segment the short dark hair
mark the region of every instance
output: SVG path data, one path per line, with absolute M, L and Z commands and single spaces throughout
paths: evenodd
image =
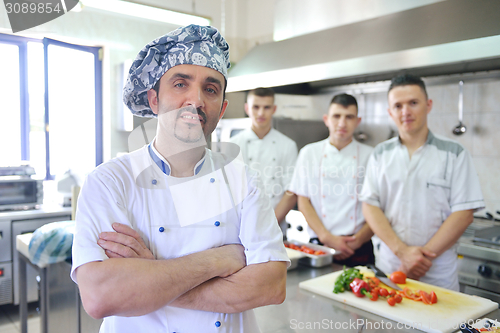
M 355 105 L 357 111 L 358 107 L 358 106 L 356 98 L 354 96 L 344 93 L 342 93 L 334 96 L 331 101 L 330 104 L 337 104 L 341 105 L 346 108 L 351 105 Z
M 256 88 L 249 91 L 247 95 L 247 99 L 248 101 L 248 97 L 251 95 L 262 97 L 273 97 L 274 99 L 275 94 L 274 90 L 272 88 L 268 88 L 258 87 L 260 88 Z
M 419 77 L 415 75 L 409 74 L 402 74 L 395 77 L 391 80 L 391 83 L 388 90 L 388 93 L 393 89 L 400 86 L 415 85 L 419 86 L 422 90 L 427 98 L 428 98 L 428 94 L 427 93 L 425 84 L 423 80 Z

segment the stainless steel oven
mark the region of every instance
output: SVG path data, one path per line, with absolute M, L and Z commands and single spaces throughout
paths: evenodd
M 43 181 L 29 178 L 22 178 L 14 176 L 9 176 L 7 177 L 0 177 L 0 210 L 23 209 L 31 209 L 43 203 Z
M 500 225 L 490 221 L 475 221 L 468 229 L 468 234 L 461 238 L 459 242 L 458 252 L 459 258 L 459 277 L 460 291 L 469 294 L 484 297 L 500 303 Z

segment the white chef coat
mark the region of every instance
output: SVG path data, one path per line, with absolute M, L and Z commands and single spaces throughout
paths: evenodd
M 254 171 L 259 175 L 262 180 L 265 192 L 269 196 L 272 207 L 275 208 L 282 198 L 290 183 L 298 154 L 296 143 L 291 139 L 273 128 L 272 127 L 269 133 L 260 140 L 252 129 L 247 129 L 239 133 L 230 139 L 231 142 L 237 144 L 241 149 L 244 161 Z
M 365 222 L 358 197 L 363 183 L 366 165 L 373 148 L 354 140 L 340 151 L 329 142 L 329 137 L 327 139 L 307 145 L 301 149 L 297 162 L 290 187 L 290 191 L 298 195 L 309 198 L 311 203 L 325 227 L 334 235 L 351 235 L 359 231 Z M 309 226 L 308 231 L 311 238 L 318 237 Z
M 248 265 L 272 261 L 289 261 L 282 240 L 282 236 L 272 209 L 265 209 L 268 199 L 251 176 L 242 184 L 243 177 L 236 177 L 242 168 L 249 175 L 242 162 L 238 167 L 231 164 L 225 166 L 225 175 L 219 170 L 213 172 L 212 165 L 224 165 L 224 157 L 207 149 L 205 156 L 194 168 L 198 175 L 208 175 L 207 184 L 201 191 L 206 196 L 224 195 L 209 188 L 227 179 L 234 199 L 245 188 L 243 202 L 201 222 L 181 227 L 167 179 L 169 172 L 168 162 L 146 146 L 138 150 L 102 164 L 87 176 L 79 197 L 73 251 L 73 265 L 71 275 L 75 281 L 74 270 L 85 263 L 106 260 L 107 256 L 97 244 L 98 234 L 105 231 L 112 232 L 111 223 L 116 222 L 126 224 L 137 230 L 156 259 L 171 259 L 227 244 L 243 244 Z M 114 316 L 104 318 L 100 333 L 173 332 L 183 333 L 188 332 L 259 332 L 253 310 L 233 314 L 229 314 L 192 310 L 167 306 L 143 316 L 130 318 Z M 203 213 L 204 200 L 194 200 L 190 206 Z M 220 192 L 228 193 L 228 186 L 218 186 Z M 190 176 L 182 179 L 188 181 Z M 203 178 L 192 176 L 198 180 Z
M 426 143 L 414 152 L 410 160 L 407 148 L 400 141 L 398 136 L 380 144 L 376 147 L 367 167 L 367 172 L 360 200 L 382 209 L 398 237 L 406 244 L 412 246 L 423 246 L 431 239 L 451 213 L 463 210 L 485 208 L 479 181 L 471 156 L 461 144 L 444 137 L 429 132 Z M 456 244 L 433 261 L 433 265 L 421 281 L 458 291 L 457 258 L 457 249 Z M 379 254 L 376 259 L 376 265 L 386 272 L 396 271 L 400 265 L 400 261 L 391 251 L 385 243 L 381 242 Z

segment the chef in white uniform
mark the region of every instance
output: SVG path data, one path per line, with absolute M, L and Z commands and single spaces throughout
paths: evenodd
M 374 262 L 373 245 L 371 241 L 373 234 L 363 217 L 358 196 L 361 190 L 365 173 L 365 168 L 373 148 L 360 143 L 353 139 L 353 134 L 362 119 L 358 117 L 357 101 L 353 96 L 346 94 L 340 94 L 333 97 L 327 114 L 322 117 L 329 130 L 329 137 L 324 140 L 307 145 L 301 149 L 297 162 L 291 185 L 290 190 L 298 195 L 298 208 L 303 214 L 308 224 L 308 231 L 311 238 L 310 242 L 327 246 L 338 250 L 342 253 L 335 256 L 335 261 L 348 266 L 364 265 Z
M 418 77 L 407 74 L 393 78 L 388 92 L 389 114 L 398 128 L 399 136 L 379 144 L 376 148 L 369 162 L 361 199 L 363 203 L 363 212 L 369 225 L 375 233 L 382 241 L 379 254 L 376 259 L 377 266 L 388 273 L 398 270 L 405 272 L 409 277 L 428 283 L 458 291 L 457 258 L 457 247 L 456 242 L 473 220 L 473 212 L 484 207 L 484 203 L 477 174 L 471 156 L 463 146 L 453 140 L 433 134 L 427 127 L 427 116 L 432 108 L 432 100 L 428 98 L 424 82 Z
M 261 177 L 265 192 L 270 197 L 270 203 L 283 230 L 285 230 L 285 217 L 290 210 L 296 206 L 297 196 L 287 190 L 292 177 L 298 153 L 296 142 L 272 127 L 272 118 L 277 108 L 274 102 L 274 91 L 270 88 L 257 88 L 248 92 L 245 111 L 251 120 L 251 128 L 244 130 L 233 137 L 229 140 L 241 148 L 244 161 Z
M 157 134 L 153 142 L 136 151 L 104 163 L 87 176 L 79 197 L 73 252 L 72 279 L 78 283 L 84 307 L 91 316 L 104 319 L 100 332 L 134 333 L 143 332 L 260 332 L 253 312 L 254 307 L 283 302 L 285 296 L 286 268 L 289 263 L 274 213 L 268 206 L 268 199 L 262 191 L 258 180 L 250 175 L 241 158 L 238 147 L 228 147 L 223 155 L 206 149 L 206 139 L 215 128 L 227 105 L 224 96 L 229 65 L 228 44 L 215 28 L 191 25 L 176 30 L 151 42 L 141 51 L 132 65 L 124 91 L 124 101 L 134 114 L 158 118 Z

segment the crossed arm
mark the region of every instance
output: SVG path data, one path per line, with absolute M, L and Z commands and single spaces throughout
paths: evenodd
M 325 227 L 311 203 L 309 198 L 301 196 L 298 196 L 298 205 L 299 209 L 303 214 L 308 224 L 318 236 L 320 241 L 327 246 L 342 252 L 335 258 L 342 260 L 347 258 L 353 255 L 355 251 L 371 238 L 373 234 L 368 224 L 364 224 L 362 228 L 353 236 L 338 236 L 334 235 Z
M 390 249 L 401 261 L 401 265 L 400 269 L 404 272 L 411 278 L 418 279 L 425 275 L 432 265 L 432 260 L 440 255 L 453 246 L 473 220 L 473 210 L 466 210 L 454 212 L 446 219 L 438 230 L 430 240 L 423 246 L 408 246 L 396 235 L 383 211 L 378 207 L 363 202 L 363 213 L 367 222 L 375 233 Z
M 79 267 L 76 272 L 83 303 L 86 310 L 93 318 L 100 318 L 111 315 L 126 316 L 137 316 L 147 314 L 167 305 L 185 308 L 226 313 L 240 312 L 253 308 L 270 304 L 278 304 L 284 301 L 286 290 L 286 262 L 270 262 L 246 266 L 242 245 L 228 245 L 203 251 L 178 258 L 165 260 L 155 260 L 137 232 L 127 226 L 116 223 L 112 226 L 117 233 L 102 233 L 98 242 L 110 259 L 100 262 L 90 262 Z

